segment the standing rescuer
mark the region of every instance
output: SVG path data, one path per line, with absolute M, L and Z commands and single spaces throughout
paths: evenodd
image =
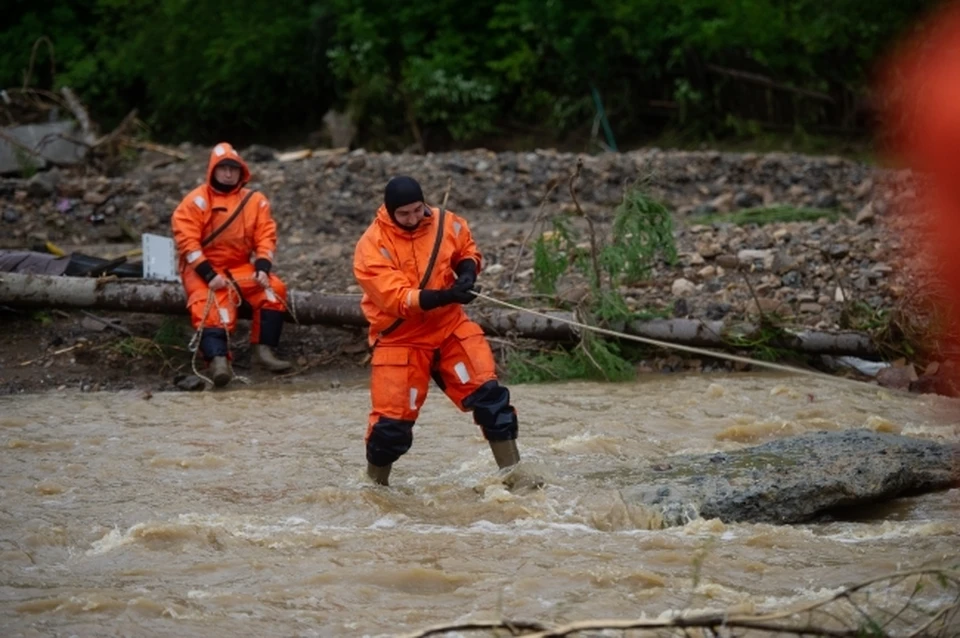
M 277 240 L 276 227 L 268 200 L 263 194 L 244 187 L 251 177 L 248 166 L 229 143 L 221 143 L 212 148 L 205 183 L 188 193 L 175 210 L 171 221 L 173 234 L 180 257 L 179 267 L 194 328 L 200 331 L 199 349 L 209 365 L 214 386 L 222 387 L 233 378 L 228 337 L 235 330 L 238 306 L 245 301 L 252 307 L 252 325 L 250 335 L 254 362 L 273 372 L 282 372 L 291 368 L 291 364 L 276 357 L 273 351 L 279 344 L 286 304 L 286 288 L 283 282 L 271 272 Z
M 507 389 L 496 380 L 494 356 L 480 326 L 469 319 L 461 306 L 475 299 L 473 289 L 483 261 L 465 220 L 454 213 L 426 206 L 420 185 L 412 177 L 398 176 L 387 182 L 383 203 L 357 245 L 354 257 L 354 275 L 364 292 L 361 307 L 370 324 L 369 341 L 373 348 L 370 390 L 372 403 L 365 440 L 368 476 L 375 482 L 387 486 L 392 464 L 410 449 L 413 439 L 413 426 L 426 397 L 431 377 L 461 411 L 472 411 L 475 423 L 479 425 L 500 469 L 516 465 L 520 459 L 516 443 L 519 423 Z

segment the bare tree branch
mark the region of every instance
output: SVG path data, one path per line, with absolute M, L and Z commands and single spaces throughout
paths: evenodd
M 714 612 L 678 616 L 666 619 L 597 619 L 574 622 L 550 628 L 535 622 L 503 620 L 474 622 L 434 626 L 421 631 L 402 635 L 397 638 L 422 638 L 454 632 L 481 631 L 494 632 L 505 630 L 513 636 L 528 638 L 560 638 L 584 632 L 610 630 L 629 631 L 673 630 L 689 636 L 689 629 L 700 629 L 712 635 L 725 635 L 732 630 L 751 630 L 773 635 L 788 635 L 827 638 L 858 638 L 865 635 L 875 635 L 886 638 L 917 638 L 921 636 L 949 636 L 944 620 L 960 612 L 960 574 L 936 569 L 919 569 L 877 577 L 843 589 L 827 599 L 815 602 L 798 609 L 755 615 L 733 614 Z M 869 601 L 869 592 L 863 592 L 870 586 L 885 582 L 892 588 L 911 578 L 936 578 L 939 585 L 952 588 L 957 593 L 946 606 L 936 611 L 925 612 L 918 609 L 918 613 L 931 613 L 917 628 L 903 627 L 900 634 L 888 631 L 889 622 L 883 627 L 852 597 L 861 591 Z M 854 618 L 862 617 L 863 623 L 830 611 L 829 606 L 838 603 L 848 604 L 847 611 L 854 611 Z M 908 598 L 907 606 L 916 596 L 921 584 L 918 580 Z M 837 626 L 830 626 L 816 622 L 815 612 Z M 944 623 L 943 633 L 929 633 L 938 622 Z M 892 616 L 891 620 L 904 620 L 902 609 Z

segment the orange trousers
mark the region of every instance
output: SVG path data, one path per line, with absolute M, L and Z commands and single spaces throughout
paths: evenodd
M 226 269 L 215 269 L 231 284 L 224 288 L 213 292 L 214 300 L 209 300 L 209 286 L 191 267 L 183 268 L 181 274 L 194 329 L 198 329 L 201 325 L 206 328 L 225 328 L 229 334 L 235 330 L 237 318 L 237 310 L 242 302 L 246 301 L 253 309 L 250 339 L 251 343 L 259 343 L 260 327 L 260 310 L 270 310 L 285 311 L 287 290 L 283 281 L 273 273 L 269 273 L 270 288 L 263 288 L 254 278 L 254 264 L 247 263 Z
M 369 440 L 373 427 L 382 417 L 393 420 L 414 422 L 426 398 L 430 381 L 433 377 L 438 385 L 460 410 L 467 411 L 462 402 L 484 384 L 496 378 L 494 357 L 481 327 L 472 321 L 463 321 L 437 350 L 394 345 L 377 345 L 373 352 L 370 390 L 372 403 L 366 436 Z

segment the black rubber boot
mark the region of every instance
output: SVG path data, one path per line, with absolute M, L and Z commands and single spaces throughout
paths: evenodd
M 217 356 L 212 359 L 210 365 L 211 378 L 215 387 L 224 387 L 232 380 L 233 376 L 231 367 L 228 360 L 225 356 Z
M 500 441 L 488 441 L 497 464 L 500 469 L 511 467 L 517 465 L 520 461 L 520 457 L 517 445 L 516 440 L 504 440 Z
M 367 469 L 367 474 L 372 481 L 378 485 L 387 486 L 389 485 L 389 477 L 392 467 L 392 463 L 384 466 L 377 466 L 368 462 Z

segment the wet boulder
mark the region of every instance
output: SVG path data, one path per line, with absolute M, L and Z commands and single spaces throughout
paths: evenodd
M 695 517 L 716 518 L 726 522 L 761 522 L 779 524 L 802 523 L 829 512 L 952 487 L 960 484 L 960 450 L 955 446 L 903 436 L 863 430 L 848 430 L 837 432 L 818 432 L 774 441 L 742 450 L 701 455 L 677 455 L 640 470 L 632 486 L 623 489 L 624 500 L 662 511 L 665 525 L 681 525 Z

